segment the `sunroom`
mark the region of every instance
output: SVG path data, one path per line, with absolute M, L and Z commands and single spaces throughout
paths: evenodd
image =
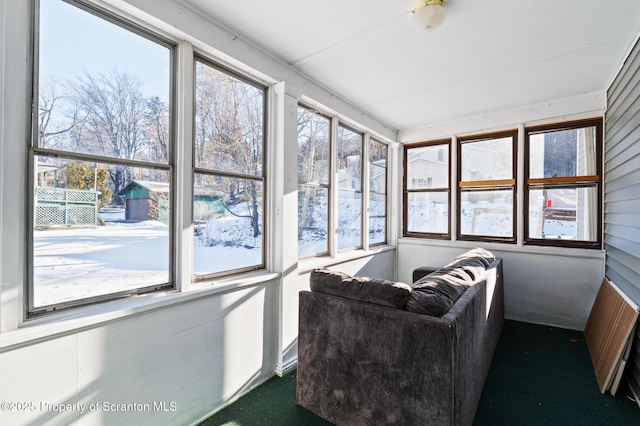
M 640 303 L 640 88 L 640 2 L 498 2 L 490 6 L 468 0 L 445 0 L 446 18 L 437 28 L 418 27 L 411 14 L 418 0 L 304 2 L 288 0 L 238 2 L 187 0 L 0 0 L 1 91 L 0 115 L 0 424 L 196 424 L 272 378 L 296 371 L 299 291 L 309 289 L 309 273 L 320 266 L 353 275 L 408 282 L 417 266 L 440 267 L 468 249 L 483 247 L 504 260 L 505 316 L 509 320 L 583 331 L 603 278 L 613 282 L 632 303 Z

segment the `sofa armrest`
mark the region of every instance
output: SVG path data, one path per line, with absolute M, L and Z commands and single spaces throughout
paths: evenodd
M 456 417 L 456 424 L 472 424 L 482 391 L 504 323 L 504 296 L 501 259 L 496 259 L 490 266 L 482 278 L 465 292 L 449 311 L 441 319 L 451 323 L 456 330 L 457 341 L 454 351 L 456 373 L 454 378 Z
M 425 276 L 430 274 L 436 271 L 441 268 L 435 267 L 424 266 L 418 268 L 413 271 L 412 282 L 414 283 Z

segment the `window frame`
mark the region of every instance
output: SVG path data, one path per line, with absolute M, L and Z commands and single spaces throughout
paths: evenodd
M 151 169 L 165 171 L 168 175 L 170 196 L 168 200 L 169 205 L 168 232 L 168 282 L 136 287 L 95 296 L 81 298 L 39 306 L 35 306 L 34 296 L 35 288 L 34 257 L 35 253 L 34 244 L 35 197 L 27 197 L 27 213 L 28 223 L 26 235 L 27 254 L 26 258 L 25 313 L 25 318 L 30 318 L 62 310 L 104 302 L 125 297 L 176 288 L 176 254 L 175 241 L 176 201 L 175 166 L 176 144 L 175 132 L 176 122 L 176 60 L 178 43 L 165 37 L 115 13 L 83 0 L 65 0 L 69 5 L 129 32 L 166 48 L 169 53 L 169 64 L 168 123 L 169 127 L 168 134 L 169 144 L 166 164 L 141 160 L 131 160 L 88 153 L 83 153 L 40 147 L 38 143 L 38 123 L 40 71 L 39 62 L 40 0 L 35 0 L 33 4 L 31 53 L 32 62 L 31 71 L 31 100 L 30 131 L 27 144 L 27 175 L 26 180 L 30 193 L 34 193 L 36 186 L 34 174 L 36 156 L 43 156 L 73 160 Z
M 452 138 L 441 139 L 407 144 L 403 146 L 403 223 L 403 236 L 444 240 L 451 240 L 451 193 L 452 155 L 451 157 L 452 147 Z M 409 171 L 408 156 L 408 150 L 426 147 L 438 146 L 439 145 L 446 146 L 446 152 L 448 153 L 447 176 L 447 187 L 427 188 L 417 188 L 409 189 L 408 180 Z M 447 193 L 447 233 L 409 231 L 408 229 L 409 219 L 409 194 L 412 193 Z
M 335 211 L 335 230 L 337 249 L 338 252 L 353 250 L 364 249 L 365 228 L 364 230 L 365 204 L 364 174 L 365 164 L 364 158 L 365 156 L 365 132 L 357 129 L 339 120 L 337 121 L 338 134 L 335 140 L 336 147 L 335 148 L 336 155 L 335 180 L 336 206 L 340 205 L 338 199 L 341 191 L 351 193 L 360 194 L 360 221 L 360 237 L 359 245 L 354 246 L 350 246 L 339 248 L 340 239 L 338 234 L 340 217 L 339 211 Z M 341 187 L 338 175 L 340 169 L 338 165 L 339 160 L 338 156 L 340 150 L 338 146 L 340 142 L 339 129 L 341 128 L 360 136 L 360 185 L 359 190 L 351 188 Z M 368 228 L 366 231 L 368 237 Z
M 518 130 L 514 129 L 495 132 L 459 137 L 457 141 L 457 173 L 456 177 L 457 187 L 456 195 L 457 199 L 456 224 L 456 239 L 463 241 L 496 242 L 515 244 L 517 240 L 517 191 L 518 187 L 517 164 L 518 134 Z M 461 233 L 462 214 L 461 213 L 462 205 L 461 201 L 463 192 L 474 190 L 481 191 L 503 190 L 511 188 L 513 195 L 512 224 L 512 237 L 484 236 L 465 234 Z M 504 138 L 512 138 L 512 165 L 511 169 L 512 179 L 498 179 L 471 181 L 462 181 L 462 146 L 466 144 Z
M 262 126 L 261 175 L 253 175 L 219 170 L 196 166 L 196 134 L 194 130 L 191 145 L 191 183 L 191 224 L 194 225 L 193 211 L 194 195 L 194 181 L 193 177 L 197 174 L 227 178 L 249 180 L 260 182 L 262 186 L 262 196 L 261 245 L 261 261 L 260 265 L 254 265 L 199 275 L 195 275 L 192 264 L 190 273 L 191 279 L 194 283 L 231 275 L 265 269 L 267 256 L 267 231 L 264 226 L 269 222 L 268 211 L 268 196 L 269 192 L 267 175 L 268 133 L 268 111 L 269 99 L 267 87 L 202 54 L 194 52 L 193 57 L 193 98 L 194 104 L 191 127 L 195 130 L 196 118 L 195 106 L 197 85 L 196 77 L 196 67 L 198 62 L 215 70 L 256 88 L 262 92 Z
M 524 245 L 541 246 L 549 246 L 588 249 L 602 249 L 603 222 L 603 187 L 602 183 L 604 124 L 602 117 L 525 127 L 524 132 L 524 229 Z M 532 189 L 577 188 L 582 188 L 596 186 L 597 197 L 596 228 L 597 241 L 532 238 L 529 234 L 529 208 L 530 198 L 529 194 Z M 576 176 L 549 178 L 530 178 L 530 139 L 531 135 L 567 130 L 575 130 L 588 127 L 595 127 L 595 159 L 596 175 L 584 176 Z
M 367 204 L 367 212 L 366 216 L 367 220 L 366 230 L 367 239 L 369 247 L 381 246 L 388 244 L 389 234 L 389 219 L 388 215 L 389 207 L 389 166 L 389 145 L 373 137 L 369 137 L 369 146 L 367 154 L 367 162 L 369 165 L 368 178 L 368 183 L 371 179 L 371 166 L 372 162 L 370 153 L 372 144 L 379 144 L 385 147 L 385 193 L 372 192 L 370 184 L 367 184 L 368 199 L 370 200 L 372 194 L 383 195 L 385 206 L 384 225 L 385 223 L 384 237 L 383 241 L 371 243 L 370 238 L 370 220 L 371 216 L 370 211 L 370 204 Z M 379 218 L 382 216 L 375 215 L 374 217 Z
M 327 242 L 325 251 L 301 256 L 298 254 L 298 259 L 305 259 L 317 257 L 329 256 L 331 252 L 332 243 L 334 236 L 330 230 L 332 227 L 332 219 L 333 203 L 331 194 L 332 192 L 332 184 L 333 180 L 332 173 L 332 159 L 334 152 L 334 119 L 336 118 L 300 101 L 297 106 L 297 111 L 304 109 L 325 119 L 328 121 L 328 134 L 327 171 L 327 183 L 321 183 L 305 182 L 303 183 L 297 182 L 297 191 L 299 191 L 299 187 L 302 186 L 318 189 L 323 189 L 327 191 Z

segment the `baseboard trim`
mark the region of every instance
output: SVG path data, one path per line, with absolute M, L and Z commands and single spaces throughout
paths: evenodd
M 287 374 L 294 370 L 297 366 L 297 358 L 295 359 L 283 364 L 279 362 L 276 366 L 275 373 L 277 376 L 282 377 Z

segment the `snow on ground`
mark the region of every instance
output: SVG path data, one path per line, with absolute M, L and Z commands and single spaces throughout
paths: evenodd
M 195 275 L 209 274 L 254 266 L 262 264 L 262 235 L 254 236 L 254 231 L 249 218 L 243 216 L 248 216 L 248 211 L 242 209 L 242 205 L 231 207 L 235 214 L 226 214 L 195 226 L 193 271 Z
M 169 283 L 169 227 L 158 221 L 147 221 L 135 223 L 117 222 L 123 219 L 121 212 L 109 212 L 100 216 L 108 225 L 92 228 L 71 227 L 63 229 L 34 230 L 34 306 L 42 306 L 160 284 Z M 232 246 L 223 244 L 210 247 L 194 242 L 194 274 L 210 273 L 262 264 L 260 247 L 249 247 L 256 240 L 251 237 L 249 243 Z M 247 218 L 229 221 L 227 234 L 231 239 L 242 225 L 246 228 Z
M 544 239 L 568 239 L 572 240 L 576 239 L 576 221 L 550 220 L 544 220 Z
M 40 306 L 121 291 L 168 282 L 168 227 L 162 223 L 149 221 L 133 225 L 129 224 L 122 224 L 92 228 L 72 228 L 38 231 L 34 231 L 34 298 L 35 306 Z

